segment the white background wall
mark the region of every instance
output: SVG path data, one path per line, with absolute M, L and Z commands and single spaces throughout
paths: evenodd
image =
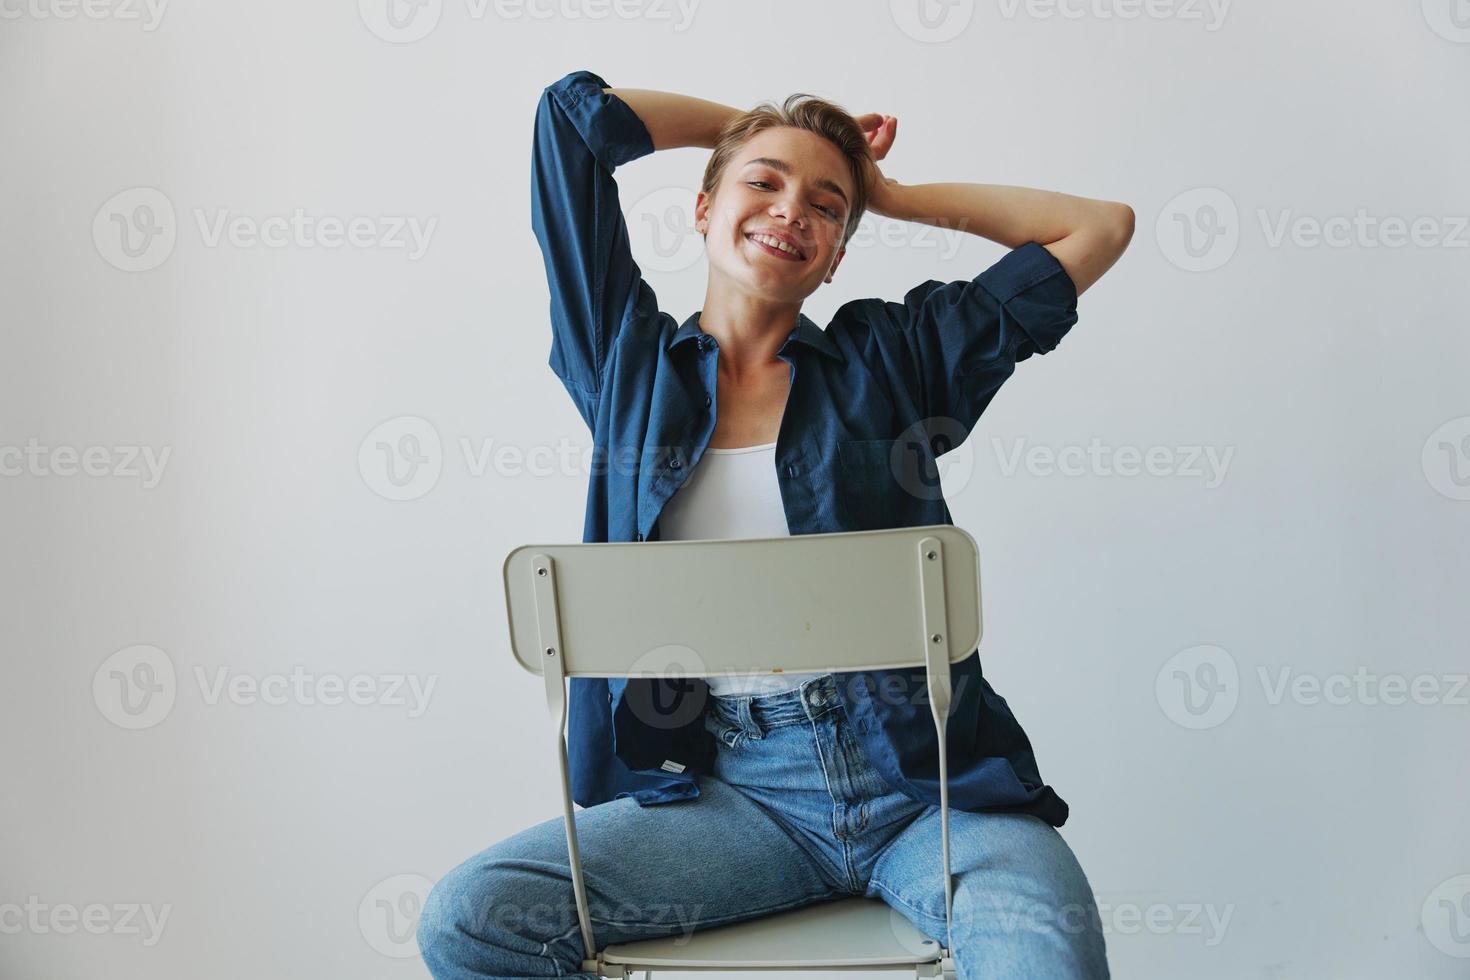
M 500 559 L 521 542 L 580 540 L 586 474 L 576 458 L 591 438 L 549 368 L 546 284 L 528 210 L 531 123 L 542 86 L 584 67 L 619 86 L 678 90 L 741 106 L 803 90 L 901 118 L 887 172 L 901 181 L 969 180 L 1041 187 L 1130 202 L 1140 219 L 1130 252 L 1080 303 L 1080 322 L 1052 355 L 1023 363 L 965 445 L 944 458 L 951 510 L 983 546 L 987 672 L 1033 738 L 1044 776 L 1073 807 L 1064 832 L 1098 891 L 1117 977 L 1463 977 L 1470 969 L 1470 721 L 1464 592 L 1470 568 L 1470 349 L 1467 333 L 1470 14 L 1463 2 L 1228 4 L 959 0 L 919 21 L 914 4 L 654 3 L 607 9 L 431 0 L 390 20 L 384 2 L 71 6 L 64 0 L 0 0 L 0 316 L 0 498 L 5 792 L 0 797 L 0 976 L 27 979 L 425 977 L 410 936 L 414 896 L 469 853 L 557 812 L 540 683 L 511 663 L 499 587 Z M 638 161 L 618 173 L 637 256 L 665 309 L 680 319 L 702 305 L 706 268 L 688 218 L 706 152 L 685 148 Z M 804 308 L 818 323 L 855 296 L 897 297 L 922 279 L 969 279 L 1003 254 L 1000 245 L 869 217 L 838 274 Z M 395 488 L 375 444 L 417 434 L 428 463 Z M 310 225 L 282 246 L 212 234 L 221 218 L 248 231 L 299 212 Z M 367 244 L 325 247 L 322 221 L 361 218 Z M 362 704 L 321 704 L 321 682 L 357 685 Z M 1116 472 L 1154 448 L 1154 474 Z

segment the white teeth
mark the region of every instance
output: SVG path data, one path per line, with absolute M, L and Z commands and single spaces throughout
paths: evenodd
M 782 241 L 773 237 L 759 234 L 753 234 L 751 239 L 764 243 L 788 253 L 799 257 L 799 252 L 795 249 Z

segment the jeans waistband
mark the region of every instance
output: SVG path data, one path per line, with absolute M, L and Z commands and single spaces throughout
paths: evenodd
M 729 724 L 741 726 L 756 736 L 771 728 L 817 718 L 840 707 L 837 691 L 837 680 L 833 673 L 829 673 L 805 681 L 798 688 L 767 695 L 709 695 L 709 709 Z

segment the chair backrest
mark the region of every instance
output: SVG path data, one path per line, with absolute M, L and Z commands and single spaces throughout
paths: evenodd
M 546 656 L 537 604 L 537 555 L 549 562 L 559 608 L 562 672 L 567 677 L 707 676 L 727 672 L 819 672 L 925 666 L 935 610 L 926 608 L 925 580 L 939 599 L 945 628 L 940 641 L 950 662 L 963 659 L 977 647 L 982 633 L 977 545 L 966 531 L 948 524 L 918 527 L 752 539 L 528 545 L 510 551 L 503 568 L 511 647 L 522 668 L 541 676 Z
M 952 956 L 952 882 L 950 874 L 946 724 L 952 695 L 949 665 L 970 655 L 981 638 L 978 547 L 969 533 L 949 524 L 771 538 L 525 545 L 510 551 L 502 566 L 511 650 L 521 667 L 542 677 L 554 729 L 572 878 L 588 972 L 603 972 L 591 925 L 577 839 L 566 746 L 568 677 L 687 677 L 758 671 L 798 673 L 924 667 L 937 738 L 947 948 L 940 957 Z

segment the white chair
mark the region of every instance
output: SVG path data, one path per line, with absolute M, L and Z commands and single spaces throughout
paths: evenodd
M 945 725 L 951 699 L 949 664 L 971 654 L 981 638 L 978 550 L 971 535 L 949 524 L 918 527 L 757 539 L 527 545 L 512 550 L 504 562 L 503 575 L 512 651 L 523 668 L 543 677 L 547 702 L 555 727 L 562 798 L 576 905 L 585 950 L 581 971 L 626 980 L 634 971 L 671 970 L 913 970 L 916 978 L 954 978 Z M 568 772 L 566 679 L 570 677 L 704 677 L 730 672 L 824 672 L 926 667 L 929 698 L 938 735 L 942 847 L 934 866 L 944 885 L 947 941 L 940 947 L 880 900 L 860 897 L 832 900 L 771 916 L 693 933 L 597 948 L 590 925 Z

